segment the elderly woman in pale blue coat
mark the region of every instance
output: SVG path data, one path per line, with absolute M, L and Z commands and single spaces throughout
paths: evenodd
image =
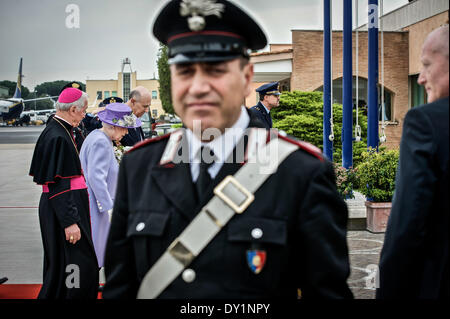
M 120 141 L 122 137 L 128 133 L 128 128 L 135 128 L 141 126 L 141 121 L 134 116 L 131 109 L 126 104 L 120 103 L 107 104 L 105 110 L 99 112 L 98 117 L 102 122 L 103 128 L 94 130 L 90 133 L 85 140 L 81 148 L 80 157 L 82 167 L 88 188 L 93 242 L 98 261 L 99 267 L 103 267 L 105 248 L 110 225 L 110 219 L 112 212 L 117 182 L 119 165 L 114 152 L 113 141 Z

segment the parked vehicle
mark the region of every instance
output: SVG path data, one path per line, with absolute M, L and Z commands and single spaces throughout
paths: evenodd
M 47 121 L 50 115 L 56 112 L 56 110 L 54 109 L 47 109 L 49 110 L 30 111 L 25 111 L 21 113 L 30 117 L 30 121 L 33 122 L 41 122 L 45 124 Z
M 140 119 L 142 122 L 142 126 L 141 126 L 144 133 L 144 137 L 147 138 L 149 138 L 156 135 L 156 132 L 152 130 L 152 125 L 155 121 L 154 119 L 150 117 L 149 113 L 145 113 Z
M 180 125 L 169 123 L 163 123 L 161 124 L 157 124 L 155 130 L 157 132 L 157 136 L 160 136 L 171 132 L 177 129 L 173 126 L 178 126 Z

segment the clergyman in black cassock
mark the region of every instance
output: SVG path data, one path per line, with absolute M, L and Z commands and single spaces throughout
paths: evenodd
M 29 173 L 33 177 L 33 181 L 43 187 L 39 205 L 39 218 L 44 251 L 43 284 L 38 296 L 39 299 L 50 299 L 97 298 L 98 286 L 98 274 L 99 270 L 91 236 L 91 231 L 88 194 L 78 154 L 72 132 L 73 126 L 59 117 L 58 113 L 49 122 L 39 137 L 35 148 Z M 75 224 L 79 227 L 81 236 L 75 244 L 68 241 L 64 229 Z

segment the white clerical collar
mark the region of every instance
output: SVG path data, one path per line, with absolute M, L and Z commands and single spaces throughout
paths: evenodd
M 53 116 L 65 122 L 71 126 L 74 126 L 66 120 L 61 117 L 57 115 L 55 115 Z
M 215 162 L 208 170 L 212 178 L 214 178 L 237 144 L 244 134 L 248 126 L 250 119 L 245 107 L 241 105 L 241 113 L 238 119 L 231 128 L 225 129 L 225 132 L 208 143 L 202 142 L 197 138 L 190 129 L 186 129 L 186 135 L 189 146 L 189 157 L 191 165 L 191 173 L 195 181 L 198 174 L 198 168 L 200 161 L 198 156 L 200 148 L 203 146 L 207 146 L 214 152 Z

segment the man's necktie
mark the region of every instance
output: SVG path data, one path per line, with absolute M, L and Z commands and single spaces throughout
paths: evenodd
M 272 128 L 272 120 L 270 114 L 271 113 L 266 113 L 266 117 L 269 124 L 270 128 Z
M 213 158 L 214 156 L 212 152 L 209 147 L 202 146 L 200 150 L 200 169 L 198 178 L 196 182 L 196 186 L 198 197 L 201 202 L 205 193 L 212 180 L 210 175 L 208 172 L 208 168 L 214 163 Z
M 138 139 L 137 140 L 138 142 L 143 140 L 144 138 L 143 132 L 141 127 L 139 127 L 135 129 Z

